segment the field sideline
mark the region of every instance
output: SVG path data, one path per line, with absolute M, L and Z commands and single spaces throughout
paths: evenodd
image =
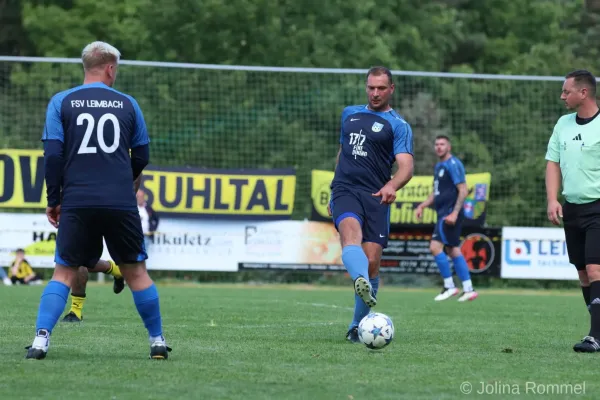
M 2 341 L 0 352 L 5 367 L 0 377 L 0 399 L 57 399 L 61 398 L 118 399 L 418 399 L 510 398 L 521 397 L 573 399 L 594 398 L 600 386 L 596 372 L 600 354 L 576 354 L 571 348 L 589 329 L 589 315 L 577 290 L 518 290 L 496 289 L 482 290 L 480 298 L 468 304 L 451 301 L 436 303 L 432 300 L 437 290 L 382 286 L 376 311 L 388 314 L 396 325 L 395 341 L 385 350 L 373 351 L 344 341 L 344 335 L 352 313 L 353 299 L 351 288 L 308 285 L 159 283 L 166 338 L 174 349 L 168 362 L 147 360 L 148 342 L 128 288 L 120 295 L 113 295 L 109 284 L 92 283 L 89 287 L 82 324 L 58 324 L 53 333 L 48 358 L 42 361 L 24 360 L 25 347 L 31 343 L 41 287 L 0 287 L 0 334 Z

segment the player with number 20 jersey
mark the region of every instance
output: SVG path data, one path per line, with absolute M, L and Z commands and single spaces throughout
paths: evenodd
M 116 79 L 120 52 L 108 43 L 92 42 L 81 51 L 85 77 L 82 85 L 56 94 L 48 104 L 43 134 L 45 178 L 47 190 L 47 214 L 49 222 L 58 229 L 55 256 L 55 270 L 41 297 L 36 324 L 36 336 L 25 357 L 31 359 L 44 359 L 49 349 L 50 336 L 63 310 L 80 266 L 93 267 L 102 256 L 104 240 L 112 258 L 117 264 L 132 293 L 136 308 L 148 332 L 150 344 L 150 358 L 164 360 L 171 349 L 167 346 L 163 333 L 158 290 L 146 270 L 147 253 L 135 196 L 142 172 L 149 161 L 149 140 L 142 112 L 133 98 L 112 88 Z
M 63 142 L 64 171 L 62 186 L 62 201 L 58 196 L 58 185 L 52 186 L 48 196 L 49 206 L 61 201 L 61 226 L 57 242 L 56 262 L 67 266 L 94 265 L 101 256 L 103 247 L 101 234 L 104 233 L 109 251 L 117 264 L 140 261 L 147 259 L 142 231 L 137 229 L 139 220 L 133 184 L 134 174 L 129 150 L 136 154 L 136 148 L 147 145 L 149 140 L 143 115 L 136 101 L 130 96 L 117 91 L 101 82 L 96 82 L 79 86 L 59 93 L 52 98 L 48 108 L 43 138 L 44 142 L 53 141 Z M 142 160 L 137 175 L 145 165 Z M 117 218 L 125 218 L 117 226 Z M 88 230 L 90 234 L 83 234 L 82 229 Z M 108 232 L 101 232 L 104 224 Z M 97 218 L 93 216 L 101 216 L 109 219 Z M 143 155 L 138 155 L 141 159 L 147 158 Z

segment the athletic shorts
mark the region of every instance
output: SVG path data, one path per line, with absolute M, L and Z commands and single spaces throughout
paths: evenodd
M 380 244 L 383 248 L 387 248 L 390 222 L 390 206 L 387 204 L 381 204 L 381 197 L 375 197 L 370 193 L 366 191 L 356 190 L 351 190 L 344 188 L 336 188 L 332 193 L 330 204 L 333 220 L 336 228 L 339 232 L 339 224 L 345 217 L 353 217 L 358 220 L 362 228 L 363 242 L 374 242 Z
M 576 204 L 565 202 L 563 206 L 563 215 L 564 229 L 568 255 L 570 263 L 574 265 L 578 270 L 586 270 L 586 265 L 593 264 L 600 264 L 600 200 L 585 204 Z
M 464 213 L 460 212 L 454 225 L 450 225 L 446 223 L 443 219 L 446 215 L 438 215 L 437 223 L 436 223 L 432 237 L 432 240 L 437 241 L 442 243 L 446 246 L 453 247 L 458 247 L 461 242 L 460 238 L 464 219 Z
M 85 266 L 92 269 L 101 257 L 103 252 L 103 238 L 106 243 L 110 256 L 117 265 L 128 264 L 144 261 L 147 257 L 140 217 L 138 211 L 92 208 L 74 208 L 61 211 L 56 244 L 55 259 L 56 263 L 71 267 Z

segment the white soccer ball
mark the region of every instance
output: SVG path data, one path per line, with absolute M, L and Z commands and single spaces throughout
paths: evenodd
M 364 317 L 359 324 L 358 331 L 359 340 L 369 349 L 381 349 L 389 345 L 392 341 L 394 337 L 394 326 L 392 320 L 385 314 L 373 312 Z

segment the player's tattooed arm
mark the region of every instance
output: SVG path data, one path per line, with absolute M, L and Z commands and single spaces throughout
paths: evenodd
M 459 213 L 463 206 L 465 200 L 468 194 L 468 191 L 466 183 L 461 183 L 457 185 L 458 193 L 457 199 L 453 212 Z

